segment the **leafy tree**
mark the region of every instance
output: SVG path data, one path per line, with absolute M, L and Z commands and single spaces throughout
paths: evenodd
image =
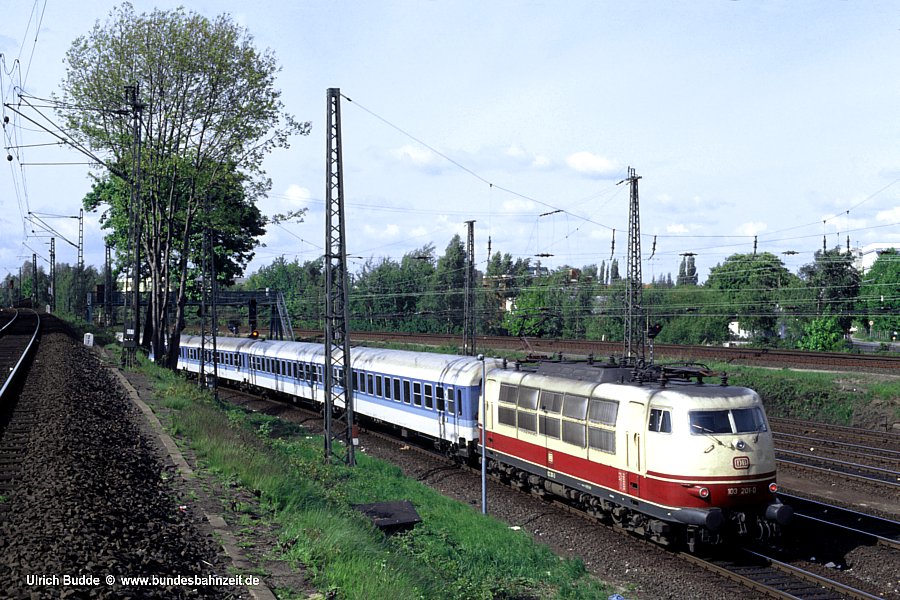
M 779 302 L 779 289 L 785 287 L 798 286 L 799 280 L 787 270 L 777 256 L 767 252 L 758 254 L 735 254 L 711 269 L 706 286 L 724 293 L 725 304 L 722 308 L 729 308 L 732 317 L 739 320 L 742 328 L 752 332 L 755 337 L 765 339 L 775 336 L 777 327 L 778 315 L 775 309 Z
M 168 334 L 169 365 L 173 367 L 182 330 L 190 264 L 199 262 L 195 256 L 198 229 L 212 219 L 215 211 L 203 214 L 204 201 L 210 197 L 216 204 L 226 200 L 251 205 L 272 186 L 261 167 L 264 156 L 274 149 L 287 146 L 290 134 L 308 134 L 309 124 L 300 124 L 285 112 L 273 80 L 278 67 L 271 51 L 257 52 L 248 32 L 225 14 L 211 20 L 182 8 L 137 15 L 129 2 L 113 10 L 104 26 L 98 22 L 89 35 L 76 38 L 66 56 L 67 74 L 62 84 L 64 105 L 90 108 L 60 112 L 77 141 L 109 156 L 107 164 L 112 173 L 130 183 L 134 178 L 132 120 L 120 116 L 125 86 L 139 85 L 142 108 L 140 126 L 142 144 L 140 194 L 141 244 L 151 284 L 151 341 L 156 357 L 163 357 L 163 335 Z M 107 222 L 116 232 L 120 259 L 127 221 L 122 210 Z M 176 291 L 176 316 L 167 332 L 164 328 L 170 290 Z M 101 195 L 104 202 L 115 202 L 116 193 Z M 225 239 L 219 240 L 222 257 L 227 253 Z
M 609 285 L 621 280 L 621 277 L 619 271 L 618 259 L 613 259 L 610 266 L 609 271 Z
M 871 328 L 872 332 L 886 332 L 891 335 L 900 330 L 900 267 L 900 254 L 896 248 L 882 252 L 878 257 L 872 267 L 864 274 L 860 294 L 860 301 L 868 315 L 868 320 L 872 323 Z
M 695 258 L 691 255 L 683 257 L 679 267 L 679 273 L 676 281 L 676 285 L 698 285 L 699 278 L 695 264 Z
M 645 292 L 644 299 L 649 321 L 662 325 L 662 330 L 656 338 L 657 342 L 677 344 L 711 344 L 724 342 L 729 338 L 728 317 L 720 308 L 725 302 L 723 295 L 720 291 L 704 286 L 683 285 L 674 287 L 652 288 Z
M 817 251 L 814 256 L 814 262 L 800 267 L 799 275 L 809 289 L 814 292 L 815 304 L 815 314 L 820 317 L 824 315 L 837 315 L 836 320 L 841 330 L 845 332 L 849 330 L 853 320 L 853 313 L 860 287 L 860 275 L 853 265 L 852 256 L 848 253 L 842 253 L 839 247 L 826 251 Z
M 283 257 L 279 257 L 270 265 L 263 267 L 248 277 L 243 287 L 248 290 L 256 290 L 268 288 L 281 291 L 284 295 L 286 304 L 293 325 L 303 328 L 324 328 L 323 314 L 324 300 L 324 265 L 321 259 L 300 263 L 297 259 L 291 262 L 285 261 Z
M 450 241 L 443 256 L 438 259 L 425 296 L 419 304 L 421 310 L 426 311 L 431 315 L 429 331 L 453 333 L 462 331 L 464 316 L 464 300 L 466 261 L 466 251 L 458 233 Z
M 836 351 L 846 348 L 846 342 L 844 338 L 844 330 L 838 317 L 833 315 L 827 315 L 810 320 L 804 328 L 804 335 L 797 345 L 802 349 L 814 351 Z

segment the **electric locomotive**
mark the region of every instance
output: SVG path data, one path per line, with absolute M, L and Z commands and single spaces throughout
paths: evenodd
M 793 511 L 776 497 L 775 460 L 772 438 L 759 395 L 747 388 L 698 382 L 698 378 L 714 374 L 693 368 L 661 368 L 640 372 L 629 368 L 549 363 L 532 372 L 496 369 L 486 376 L 486 454 L 489 471 L 512 483 L 538 494 L 558 495 L 587 512 L 666 545 L 681 539 L 693 551 L 698 543 L 715 543 L 737 536 L 773 537 L 790 519 Z

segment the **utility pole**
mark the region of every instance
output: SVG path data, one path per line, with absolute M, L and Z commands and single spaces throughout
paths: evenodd
M 104 317 L 106 326 L 113 325 L 111 300 L 112 290 L 111 256 L 111 246 L 107 243 L 105 246 L 105 269 L 104 304 Z
M 349 342 L 349 301 L 346 253 L 340 105 L 340 88 L 328 88 L 326 96 L 327 125 L 326 130 L 326 229 L 325 266 L 326 282 L 325 297 L 326 301 L 325 320 L 325 458 L 328 463 L 336 456 L 349 466 L 355 466 L 354 444 L 356 443 L 351 362 Z M 345 450 L 342 458 L 333 443 L 335 439 L 343 443 Z M 341 418 L 333 418 L 340 402 L 345 406 Z M 343 430 L 335 427 L 335 420 L 343 423 Z
M 51 313 L 55 314 L 56 310 L 56 269 L 55 265 L 56 261 L 55 250 L 55 238 L 51 236 L 50 245 L 50 297 L 49 301 Z
M 131 199 L 129 207 L 129 222 L 133 256 L 132 273 L 132 300 L 133 336 L 129 341 L 128 333 L 128 318 L 124 319 L 123 362 L 129 366 L 134 364 L 136 348 L 139 343 L 140 327 L 140 253 L 141 231 L 140 184 L 141 174 L 141 116 L 144 106 L 139 99 L 139 89 L 137 85 L 125 86 L 126 101 L 130 105 L 132 114 L 132 127 L 133 145 L 132 154 L 133 160 L 131 182 Z
M 37 264 L 36 260 L 37 256 L 36 253 L 33 253 L 32 258 L 32 309 L 37 310 Z
M 474 356 L 476 347 L 475 335 L 475 324 L 474 279 L 474 219 L 466 222 L 468 228 L 466 254 L 465 281 L 464 314 L 464 335 L 463 354 L 467 356 Z
M 198 382 L 203 387 L 212 388 L 214 399 L 218 401 L 217 313 L 217 295 L 213 230 L 209 222 L 210 209 L 209 204 L 209 194 L 204 197 L 204 215 L 205 221 L 203 231 L 203 250 L 201 284 L 201 367 Z M 211 382 L 207 375 L 207 362 L 211 362 L 212 370 Z M 210 317 L 209 337 L 206 332 L 207 316 L 208 312 Z M 211 353 L 207 356 L 207 343 L 208 337 L 211 347 Z
M 640 229 L 638 182 L 641 177 L 636 175 L 635 169 L 628 167 L 628 176 L 624 181 L 628 181 L 630 186 L 628 249 L 626 285 L 626 313 L 624 339 L 626 359 L 632 359 L 637 366 L 643 363 L 645 358 L 644 341 L 642 294 L 643 295 L 641 265 Z

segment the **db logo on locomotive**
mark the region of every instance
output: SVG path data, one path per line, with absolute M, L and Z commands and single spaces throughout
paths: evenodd
M 733 469 L 740 470 L 749 469 L 750 465 L 750 458 L 746 456 L 739 456 L 733 458 Z

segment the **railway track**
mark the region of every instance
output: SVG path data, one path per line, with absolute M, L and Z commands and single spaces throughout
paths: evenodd
M 841 529 L 860 536 L 865 539 L 895 550 L 900 550 L 900 522 L 871 515 L 811 499 L 783 493 L 779 493 L 779 497 L 793 508 L 795 518 L 805 520 L 820 525 Z
M 705 361 L 717 361 L 746 365 L 787 367 L 812 369 L 864 371 L 885 374 L 900 374 L 900 356 L 825 352 L 812 352 L 795 350 L 737 347 L 655 344 L 653 348 L 653 356 L 658 359 Z M 617 342 L 553 339 L 529 339 L 504 336 L 479 336 L 478 343 L 479 347 L 500 350 L 519 351 L 551 357 L 561 354 L 573 356 L 585 356 L 592 355 L 599 360 L 622 353 L 622 344 Z M 352 341 L 385 342 L 417 344 L 435 346 L 460 346 L 462 341 L 460 335 L 430 334 L 417 334 L 386 332 L 368 332 L 354 331 L 351 335 Z M 294 330 L 298 339 L 310 339 L 323 338 L 320 330 Z
M 19 309 L 13 314 L 0 332 L 0 372 L 3 378 L 0 388 L 0 496 L 12 489 L 19 470 L 22 458 L 25 454 L 27 441 L 35 419 L 33 407 L 21 406 L 17 399 L 18 386 L 26 374 L 30 357 L 36 349 L 40 330 L 40 316 L 33 311 Z
M 19 309 L 14 312 L 4 324 L 0 330 L 0 407 L 8 401 L 6 396 L 12 388 L 17 379 L 24 371 L 24 366 L 31 353 L 35 348 L 40 328 L 40 318 L 38 314 L 32 311 Z

